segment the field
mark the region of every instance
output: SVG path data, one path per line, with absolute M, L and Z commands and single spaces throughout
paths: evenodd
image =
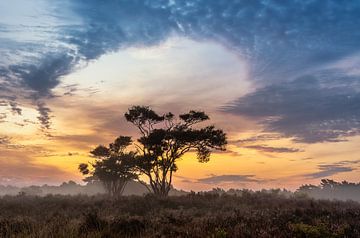
M 127 196 L 115 200 L 100 196 L 72 196 L 50 195 L 43 197 L 17 195 L 0 197 L 0 237 L 360 237 L 360 204 L 356 202 L 346 202 L 309 199 L 303 196 L 285 196 L 277 192 L 244 192 L 240 195 L 197 194 L 193 193 L 185 196 L 176 196 L 162 199 L 151 196 Z

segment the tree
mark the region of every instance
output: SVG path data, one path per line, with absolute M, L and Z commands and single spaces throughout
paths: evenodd
M 150 187 L 147 188 L 158 196 L 167 196 L 172 186 L 172 181 L 173 173 L 177 171 L 177 161 L 183 157 L 186 152 L 195 151 L 199 162 L 209 162 L 211 150 L 225 150 L 226 140 L 226 135 L 223 131 L 212 126 L 208 126 L 200 128 L 195 126 L 200 123 L 210 119 L 205 113 L 200 111 L 191 111 L 188 113 L 179 115 L 178 119 L 170 112 L 163 115 L 158 114 L 150 108 L 145 106 L 132 106 L 125 115 L 126 120 L 130 122 L 137 127 L 141 134 L 141 136 L 135 144 L 137 150 L 136 159 L 137 168 L 139 173 L 148 177 Z
M 88 176 L 83 180 L 89 182 L 98 180 L 101 181 L 109 195 L 115 197 L 122 195 L 124 189 L 128 181 L 133 179 L 137 179 L 135 160 L 135 152 L 126 152 L 125 150 L 132 142 L 130 137 L 124 136 L 120 136 L 112 143 L 107 147 L 100 145 L 90 152 L 96 159 L 95 163 L 84 164 L 80 164 L 78 168 L 83 175 Z M 88 168 L 91 164 L 92 169 Z

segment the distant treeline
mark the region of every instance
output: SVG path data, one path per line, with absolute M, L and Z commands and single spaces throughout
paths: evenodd
M 232 189 L 226 190 L 219 188 L 215 188 L 210 191 L 199 192 L 199 194 L 208 194 L 229 195 L 246 196 L 247 194 L 262 193 L 274 194 L 287 197 L 298 196 L 307 196 L 311 198 L 319 199 L 344 200 L 342 201 L 351 200 L 360 202 L 360 183 L 351 183 L 346 181 L 340 182 L 328 179 L 322 179 L 320 184 L 316 186 L 316 185 L 307 184 L 301 186 L 294 192 L 284 189 L 273 189 L 257 191 L 246 189 Z M 14 195 L 44 196 L 49 194 L 70 195 L 77 195 L 82 194 L 91 196 L 101 194 L 107 194 L 101 182 L 90 182 L 85 185 L 78 184 L 73 181 L 68 182 L 65 182 L 58 186 L 52 186 L 46 185 L 25 187 L 21 188 L 13 186 L 6 186 L 0 185 L 0 196 L 9 195 Z M 141 183 L 130 181 L 125 188 L 123 195 L 144 195 L 148 192 Z M 192 193 L 194 192 L 186 192 L 181 190 L 171 189 L 170 195 L 183 195 Z
M 296 192 L 301 194 L 305 194 L 313 198 L 320 199 L 328 199 L 345 200 L 349 200 L 360 201 L 360 183 L 352 183 L 345 181 L 339 182 L 329 179 L 322 179 L 320 185 L 317 186 L 309 184 L 301 186 Z
M 64 182 L 58 186 L 46 185 L 38 186 L 34 185 L 25 187 L 19 187 L 8 185 L 9 186 L 0 185 L 0 196 L 9 195 L 15 196 L 16 195 L 39 196 L 45 196 L 51 194 L 56 195 L 86 195 L 90 196 L 107 193 L 102 183 L 98 181 L 89 182 L 85 185 L 78 184 L 72 180 L 68 182 Z M 140 196 L 148 193 L 148 190 L 141 184 L 135 181 L 129 181 L 124 190 L 123 195 L 127 196 L 130 195 L 138 195 Z M 186 192 L 173 189 L 172 188 L 169 195 L 179 195 L 186 194 Z
M 224 195 L 234 195 L 243 196 L 249 194 L 260 193 L 264 193 L 280 195 L 285 197 L 300 196 L 306 196 L 312 198 L 319 199 L 340 200 L 345 201 L 349 200 L 356 201 L 360 202 L 360 183 L 353 183 L 345 181 L 339 182 L 329 179 L 322 179 L 319 185 L 306 184 L 301 186 L 294 192 L 284 189 L 271 189 L 267 190 L 255 191 L 247 189 L 230 189 L 226 191 L 220 188 L 215 188 L 211 191 L 205 192 L 206 193 L 212 193 Z
M 92 196 L 92 195 L 103 194 L 105 193 L 105 189 L 103 187 L 102 183 L 98 182 L 91 182 L 84 185 L 80 185 L 73 181 L 68 181 L 70 182 L 65 182 L 58 186 L 52 186 L 48 185 L 36 186 L 35 185 L 26 187 L 4 186 L 0 185 L 0 196 L 7 195 L 19 195 L 40 196 L 44 196 L 48 194 L 71 195 L 78 195 L 80 194 Z M 134 182 L 130 182 L 125 192 L 126 195 L 142 195 L 146 191 L 141 185 Z

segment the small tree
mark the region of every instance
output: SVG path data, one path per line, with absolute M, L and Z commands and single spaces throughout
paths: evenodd
M 137 179 L 135 160 L 134 161 L 135 153 L 133 152 L 125 152 L 125 150 L 132 142 L 130 137 L 120 136 L 112 143 L 107 147 L 100 145 L 90 152 L 96 159 L 95 163 L 83 164 L 85 163 L 79 165 L 79 170 L 83 175 L 88 176 L 83 180 L 88 182 L 92 181 L 97 180 L 101 181 L 109 195 L 115 197 L 122 195 L 124 189 L 126 185 L 129 180 Z M 88 168 L 91 164 L 92 169 Z
M 194 126 L 210 118 L 204 112 L 196 111 L 191 111 L 188 113 L 180 115 L 177 120 L 171 112 L 163 115 L 159 115 L 148 107 L 142 106 L 133 106 L 125 115 L 126 120 L 130 122 L 139 129 L 141 136 L 135 144 L 137 149 L 136 162 L 138 171 L 148 177 L 150 185 L 150 190 L 155 194 L 161 196 L 167 196 L 172 186 L 172 181 L 173 173 L 177 171 L 177 162 L 185 154 L 190 151 L 196 151 L 198 162 L 209 162 L 211 150 L 225 150 L 226 140 L 226 134 L 221 130 L 217 129 L 213 126 L 208 126 L 200 128 Z

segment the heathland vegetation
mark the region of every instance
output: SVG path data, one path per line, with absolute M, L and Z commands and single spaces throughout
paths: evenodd
M 244 191 L 235 195 L 214 193 L 215 192 L 177 196 L 161 197 L 153 195 L 139 196 L 125 196 L 114 198 L 107 196 L 72 196 L 50 195 L 42 197 L 20 195 L 16 196 L 5 196 L 0 199 L 0 237 L 165 237 L 310 237 L 360 237 L 360 204 L 356 202 L 346 202 L 310 199 L 300 195 L 287 196 L 279 190 L 257 192 Z

